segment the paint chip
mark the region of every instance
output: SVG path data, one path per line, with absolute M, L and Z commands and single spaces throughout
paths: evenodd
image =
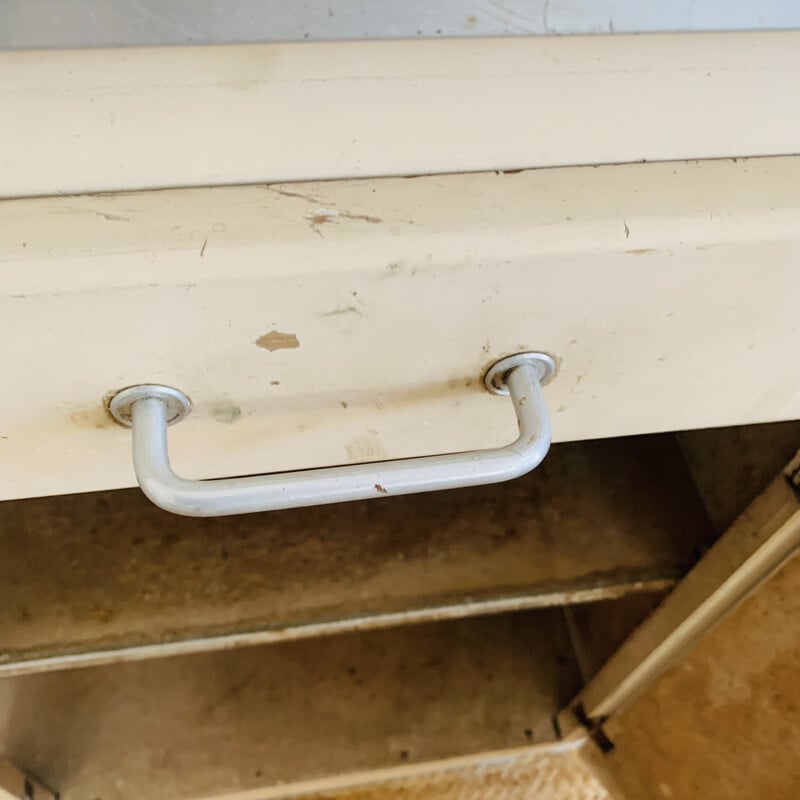
M 267 350 L 271 352 L 282 349 L 292 349 L 299 348 L 300 344 L 297 336 L 293 333 L 287 333 L 274 330 L 259 337 L 254 343 L 259 347 Z

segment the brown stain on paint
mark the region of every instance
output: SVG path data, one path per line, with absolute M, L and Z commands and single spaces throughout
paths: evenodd
M 372 224 L 378 224 L 384 222 L 381 218 L 373 216 L 360 214 L 355 214 L 347 212 L 338 211 L 336 212 L 319 212 L 312 217 L 313 224 L 321 224 L 331 222 L 335 222 L 339 219 L 344 219 L 358 221 L 363 221 Z
M 309 215 L 305 217 L 313 231 L 322 237 L 320 226 L 327 224 L 337 224 L 341 220 L 362 221 L 371 224 L 378 224 L 384 222 L 381 218 L 373 216 L 340 211 L 334 208 L 330 209 L 320 208 L 313 215 Z
M 292 333 L 287 333 L 274 330 L 266 333 L 255 340 L 256 346 L 271 352 L 282 349 L 294 349 L 299 348 L 300 344 L 296 334 Z
M 70 421 L 74 424 L 80 427 L 100 430 L 108 428 L 115 427 L 117 423 L 107 410 L 105 406 L 99 406 L 98 408 L 85 410 L 76 411 L 70 414 Z
M 629 255 L 639 256 L 657 251 L 653 248 L 639 248 L 637 249 L 630 249 L 623 251 Z

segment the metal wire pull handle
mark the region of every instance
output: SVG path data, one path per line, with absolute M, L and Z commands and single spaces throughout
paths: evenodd
M 550 423 L 541 388 L 555 373 L 555 362 L 544 353 L 522 353 L 501 360 L 491 367 L 484 379 L 487 388 L 496 394 L 510 395 L 519 426 L 519 437 L 513 442 L 501 448 L 247 477 L 204 480 L 187 480 L 175 474 L 170 465 L 167 442 L 167 427 L 185 417 L 192 410 L 189 398 L 179 390 L 165 386 L 148 384 L 125 388 L 111 399 L 108 408 L 117 421 L 132 428 L 132 448 L 134 468 L 140 488 L 153 503 L 165 510 L 186 516 L 209 517 L 301 507 L 388 496 L 466 487 L 499 482 L 520 476 L 537 467 L 548 452 L 551 440 Z

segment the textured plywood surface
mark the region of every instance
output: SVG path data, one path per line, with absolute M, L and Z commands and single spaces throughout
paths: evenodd
M 551 752 L 532 749 L 511 755 L 476 757 L 475 762 L 469 765 L 434 768 L 404 777 L 391 778 L 333 790 L 304 793 L 296 795 L 304 800 L 454 800 L 621 800 L 618 794 L 613 794 L 606 783 L 578 749 L 568 749 L 562 752 Z
M 800 722 L 800 563 L 796 556 L 697 646 L 687 658 L 675 666 L 624 713 L 608 723 L 607 730 L 617 747 L 604 761 L 628 797 L 644 800 L 684 799 L 725 800 L 794 800 L 800 785 L 800 747 L 797 735 Z
M 144 796 L 171 800 L 214 795 L 552 741 L 555 737 L 551 716 L 577 689 L 579 678 L 560 615 L 554 610 L 468 620 L 461 620 L 175 658 L 10 678 L 0 681 L 0 749 L 12 761 L 61 791 L 63 800 L 138 800 Z
M 137 490 L 0 503 L 0 671 L 40 669 L 59 657 L 93 659 L 134 657 L 141 647 L 170 644 L 198 650 L 408 622 L 427 617 L 463 616 L 476 613 L 608 597 L 671 583 L 691 565 L 710 534 L 706 519 L 675 442 L 668 436 L 556 445 L 542 468 L 520 480 L 492 487 L 215 520 L 184 519 L 155 509 Z

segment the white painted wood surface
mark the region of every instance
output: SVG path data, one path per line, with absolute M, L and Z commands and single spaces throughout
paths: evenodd
M 0 53 L 0 197 L 183 186 L 368 177 L 620 162 L 800 153 L 800 94 L 792 77 L 800 73 L 800 32 L 753 33 L 286 44 L 220 47 Z
M 779 158 L 539 170 L 510 175 L 486 174 L 17 200 L 0 202 L 0 316 L 5 334 L 0 422 L 0 497 L 11 498 L 135 485 L 129 455 L 130 433 L 109 420 L 101 404 L 106 393 L 136 382 L 164 382 L 185 390 L 195 401 L 194 414 L 170 430 L 175 466 L 191 478 L 243 474 L 496 446 L 514 435 L 514 421 L 507 401 L 481 389 L 482 372 L 497 358 L 520 350 L 543 349 L 560 359 L 560 373 L 545 390 L 557 441 L 800 417 L 800 266 L 800 159 Z

